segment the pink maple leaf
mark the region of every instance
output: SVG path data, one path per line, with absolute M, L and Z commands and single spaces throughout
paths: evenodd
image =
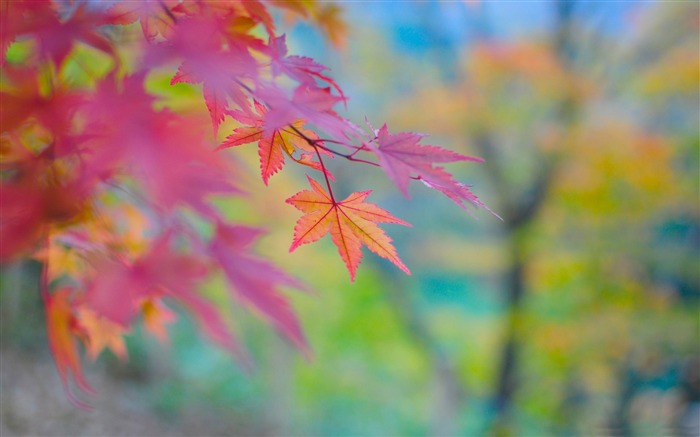
M 204 15 L 199 17 L 191 17 L 177 21 L 177 30 L 166 43 L 150 48 L 146 58 L 146 64 L 159 64 L 174 58 L 182 59 L 181 65 L 171 80 L 171 84 L 179 83 L 202 84 L 203 96 L 211 117 L 215 136 L 229 106 L 229 98 L 237 107 L 250 112 L 248 93 L 251 88 L 245 81 L 251 83 L 258 79 L 258 64 L 248 50 L 247 40 L 239 40 L 228 37 L 226 22 L 211 15 Z
M 379 164 L 387 175 L 396 185 L 403 194 L 408 197 L 408 185 L 411 179 L 421 180 L 428 187 L 438 190 L 465 210 L 465 201 L 475 206 L 484 208 L 496 216 L 490 209 L 471 192 L 468 186 L 455 180 L 452 175 L 442 167 L 435 167 L 433 163 L 442 163 L 462 161 L 484 162 L 481 158 L 465 155 L 435 146 L 417 144 L 425 135 L 407 132 L 390 134 L 385 123 L 376 133 L 376 142 L 369 143 L 369 148 L 379 159 Z
M 143 89 L 143 77 L 133 76 L 124 80 L 120 90 L 112 80 L 102 86 L 88 108 L 93 139 L 90 143 L 87 171 L 103 177 L 123 167 L 143 185 L 147 199 L 165 210 L 171 210 L 180 205 L 188 205 L 204 216 L 213 217 L 218 214 L 206 203 L 208 196 L 216 194 L 236 194 L 241 192 L 229 182 L 231 170 L 230 163 L 212 150 L 204 140 L 203 127 L 195 121 L 166 111 L 156 112 L 152 107 L 152 97 L 147 96 Z
M 264 232 L 260 229 L 244 226 L 218 223 L 215 235 L 210 245 L 211 253 L 221 266 L 227 278 L 233 287 L 234 297 L 258 311 L 281 332 L 308 355 L 309 348 L 299 323 L 286 297 L 279 291 L 279 287 L 284 286 L 299 289 L 306 289 L 305 285 L 296 279 L 291 277 L 269 262 L 258 258 L 249 253 L 249 248 L 258 237 Z
M 16 36 L 28 34 L 34 37 L 37 42 L 40 53 L 54 61 L 56 65 L 60 65 L 72 49 L 75 42 L 82 42 L 108 54 L 114 56 L 113 46 L 107 38 L 100 32 L 99 27 L 107 23 L 107 16 L 97 10 L 93 10 L 84 5 L 80 5 L 66 17 L 60 18 L 58 12 L 49 8 L 41 7 L 51 2 L 45 1 L 9 1 L 9 5 L 13 7 L 8 11 L 3 10 L 3 16 L 7 15 L 8 28 L 3 29 L 3 51 Z M 4 19 L 2 25 L 6 24 Z
M 425 135 L 407 132 L 403 132 L 395 134 L 390 134 L 385 123 L 377 132 L 376 146 L 369 148 L 378 156 L 380 165 L 387 175 L 397 186 L 404 195 L 408 198 L 408 185 L 411 179 L 420 178 L 424 180 L 428 179 L 445 180 L 443 168 L 434 168 L 433 164 L 439 162 L 443 163 L 447 162 L 466 161 L 483 162 L 482 159 L 461 154 L 435 146 L 417 144 Z
M 271 37 L 269 41 L 267 53 L 270 55 L 272 71 L 274 76 L 284 74 L 296 80 L 302 85 L 309 87 L 316 87 L 316 79 L 320 80 L 326 83 L 336 90 L 342 100 L 345 101 L 346 97 L 337 83 L 330 77 L 322 73 L 330 69 L 308 57 L 292 55 L 288 57 L 287 53 L 286 36 L 283 35 L 279 37 Z
M 203 261 L 192 255 L 177 253 L 171 249 L 171 231 L 156 240 L 149 252 L 132 263 L 121 260 L 111 260 L 105 259 L 96 263 L 96 270 L 100 273 L 89 287 L 85 297 L 85 303 L 98 314 L 122 326 L 128 326 L 140 308 L 140 304 L 144 299 L 167 296 L 181 303 L 194 314 L 206 334 L 227 350 L 248 362 L 249 358 L 238 342 L 215 306 L 198 294 L 196 288 L 200 280 L 206 276 L 208 270 Z
M 115 24 L 129 24 L 139 20 L 145 38 L 150 41 L 154 40 L 159 34 L 163 36 L 167 35 L 173 28 L 175 24 L 173 10 L 178 4 L 176 0 L 162 0 L 160 1 L 142 1 L 118 2 L 109 9 L 109 22 Z
M 438 190 L 462 208 L 466 209 L 464 201 L 476 207 L 485 209 L 498 218 L 501 218 L 487 206 L 471 191 L 469 186 L 463 183 L 454 180 L 451 174 L 447 172 L 441 167 L 436 167 L 430 172 L 418 177 L 419 180 L 429 187 Z
M 270 134 L 274 131 L 291 124 L 296 120 L 301 118 L 336 138 L 349 137 L 353 133 L 357 134 L 357 127 L 336 113 L 332 108 L 339 102 L 344 101 L 343 97 L 332 95 L 330 88 L 321 88 L 301 85 L 295 89 L 291 98 L 280 88 L 273 86 L 264 87 L 258 91 L 258 95 L 267 105 L 269 110 L 265 116 L 265 134 Z

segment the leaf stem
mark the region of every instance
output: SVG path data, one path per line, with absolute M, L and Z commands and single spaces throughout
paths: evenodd
M 159 4 L 168 17 L 172 20 L 174 24 L 175 24 L 179 23 L 177 19 L 172 12 L 168 7 L 163 1 L 164 0 L 159 0 Z
M 319 150 L 319 146 L 312 143 L 311 145 L 313 146 L 316 152 L 325 180 L 332 203 L 335 205 L 337 204 L 334 197 L 327 170 L 323 162 L 322 157 Z
M 364 147 L 357 147 L 340 141 L 328 139 L 311 139 L 292 125 L 288 126 L 293 130 L 295 134 L 302 138 L 314 148 L 320 148 L 334 155 L 340 156 L 350 161 L 359 162 L 379 167 L 380 165 L 376 162 L 355 158 L 355 156 L 359 151 L 366 150 Z M 356 147 L 355 151 L 349 154 L 342 153 L 323 145 L 322 142 L 328 142 L 352 147 Z M 285 131 L 291 133 L 293 132 Z
M 323 146 L 317 144 L 318 141 L 310 138 L 304 134 L 298 129 L 294 126 L 290 124 L 289 127 L 298 135 L 306 141 L 309 145 L 313 146 L 316 153 L 325 179 L 326 185 L 328 189 L 329 194 L 334 205 L 337 204 L 334 197 L 327 170 L 323 161 L 319 148 L 324 148 L 322 149 L 329 151 Z M 333 153 L 332 151 L 329 152 Z

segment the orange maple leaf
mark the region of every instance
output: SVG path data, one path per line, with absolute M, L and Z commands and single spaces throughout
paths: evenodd
M 231 111 L 230 115 L 245 125 L 235 129 L 217 149 L 222 149 L 258 141 L 261 174 L 264 184 L 268 185 L 269 178 L 282 169 L 285 163 L 285 154 L 298 163 L 323 171 L 319 163 L 313 161 L 310 157 L 317 150 L 305 139 L 318 140 L 318 136 L 312 131 L 303 128 L 305 121 L 300 119 L 295 121 L 287 128 L 273 130 L 271 134 L 266 134 L 264 118 L 269 110 L 262 104 L 254 100 L 257 115 L 252 117 L 240 111 Z M 298 150 L 302 153 L 301 158 L 295 158 L 293 153 Z M 325 154 L 332 157 L 333 155 L 321 150 Z
M 72 374 L 76 387 L 89 394 L 94 394 L 94 391 L 85 378 L 82 368 L 75 335 L 79 332 L 70 300 L 71 291 L 67 288 L 62 288 L 51 295 L 46 294 L 45 298 L 46 310 L 46 321 L 49 344 L 61 379 L 66 393 L 70 401 L 75 405 L 81 408 L 88 409 L 89 405 L 75 396 L 71 389 L 69 379 Z
M 112 350 L 115 355 L 122 360 L 126 360 L 128 354 L 123 336 L 127 331 L 120 325 L 100 315 L 88 307 L 82 306 L 77 309 L 78 319 L 86 338 L 86 347 L 88 356 L 94 361 L 104 349 L 108 348 Z
M 409 275 L 409 270 L 400 259 L 391 240 L 376 223 L 391 223 L 412 226 L 373 204 L 363 202 L 372 191 L 354 192 L 338 203 L 319 183 L 307 176 L 313 191 L 303 190 L 285 201 L 306 214 L 296 222 L 293 242 L 290 248 L 290 252 L 303 244 L 315 242 L 330 232 L 332 241 L 337 247 L 340 255 L 349 270 L 352 282 L 362 258 L 362 243 L 378 255 L 387 259 Z
M 314 20 L 324 34 L 328 37 L 336 49 L 343 49 L 347 42 L 348 26 L 342 17 L 343 11 L 337 4 L 324 4 L 316 9 L 313 15 Z
M 141 305 L 141 309 L 143 316 L 144 324 L 147 330 L 162 342 L 165 343 L 168 341 L 168 337 L 166 325 L 176 321 L 176 314 L 167 307 L 160 299 L 153 297 L 144 300 Z

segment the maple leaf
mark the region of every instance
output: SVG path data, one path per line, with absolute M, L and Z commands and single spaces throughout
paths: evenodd
M 168 111 L 153 111 L 152 98 L 143 91 L 143 77 L 136 75 L 124 79 L 122 90 L 118 90 L 115 83 L 109 82 L 100 87 L 94 100 L 88 107 L 92 130 L 91 153 L 89 157 L 90 166 L 85 170 L 100 175 L 108 173 L 120 163 L 128 166 L 126 170 L 143 184 L 149 200 L 158 206 L 172 211 L 175 207 L 185 204 L 192 207 L 203 216 L 215 217 L 217 212 L 206 202 L 209 195 L 242 193 L 230 183 L 231 163 L 214 153 L 204 141 L 202 126 L 195 121 Z M 100 103 L 109 106 L 107 110 L 99 109 Z
M 71 180 L 76 175 L 67 175 L 58 169 L 58 166 L 49 164 L 41 157 L 30 156 L 17 163 L 14 174 L 0 181 L 0 196 L 3 202 L 0 211 L 0 261 L 4 261 L 32 247 L 38 238 L 45 233 L 47 224 L 68 225 L 80 220 L 87 212 L 87 201 L 92 185 L 81 179 Z
M 240 108 L 247 112 L 251 112 L 247 94 L 250 89 L 242 80 L 254 81 L 258 76 L 258 64 L 249 52 L 246 44 L 247 40 L 228 38 L 224 22 L 213 17 L 190 17 L 185 20 L 180 20 L 177 25 L 177 32 L 163 46 L 151 49 L 147 57 L 148 63 L 158 63 L 173 57 L 184 58 L 178 70 L 171 80 L 171 84 L 179 83 L 202 84 L 203 97 L 211 117 L 215 137 L 229 105 L 229 98 Z
M 127 331 L 121 326 L 99 315 L 88 307 L 82 306 L 77 309 L 77 316 L 80 325 L 83 329 L 86 337 L 87 354 L 94 361 L 103 349 L 108 348 L 112 350 L 117 357 L 123 360 L 127 359 L 127 351 L 123 336 Z
M 213 268 L 220 268 L 231 286 L 231 299 L 253 309 L 307 354 L 309 347 L 284 289 L 305 289 L 305 285 L 250 250 L 262 230 L 223 223 L 219 211 L 208 200 L 211 195 L 240 193 L 234 184 L 239 174 L 210 149 L 209 118 L 215 138 L 226 114 L 241 122 L 220 148 L 257 141 L 263 183 L 284 167 L 286 157 L 324 173 L 328 190 L 309 177 L 310 188 L 286 200 L 305 214 L 298 220 L 290 252 L 329 233 L 353 279 L 363 256 L 362 245 L 409 273 L 379 223 L 407 224 L 366 200 L 371 191 L 356 192 L 337 203 L 321 156 L 341 156 L 355 162 L 376 163 L 354 158 L 357 152 L 372 150 L 405 195 L 409 178 L 417 179 L 460 203 L 481 204 L 471 192 L 435 163 L 464 160 L 465 156 L 431 146 L 418 146 L 414 134 L 389 135 L 386 128 L 366 145 L 352 145 L 365 137 L 361 130 L 335 112 L 334 105 L 347 100 L 337 83 L 327 73 L 328 68 L 308 57 L 288 55 L 285 35 L 276 38 L 274 18 L 267 9 L 270 2 L 316 21 L 338 46 L 346 29 L 338 15 L 338 7 L 308 0 L 289 2 L 253 0 L 171 0 L 95 3 L 42 0 L 0 0 L 0 44 L 3 72 L 0 115 L 1 149 L 0 263 L 26 252 L 45 263 L 40 292 L 45 302 L 49 343 L 68 396 L 78 406 L 87 406 L 69 390 L 91 391 L 81 371 L 80 345 L 93 360 L 106 348 L 126 359 L 125 335 L 140 315 L 147 330 L 166 342 L 166 325 L 176 317 L 163 302 L 183 304 L 210 338 L 247 362 L 247 355 L 218 307 L 198 293 L 197 286 Z M 170 83 L 202 84 L 201 94 L 210 117 L 170 111 L 143 86 L 154 71 L 178 65 Z M 109 64 L 94 70 L 76 45 L 87 45 L 110 57 Z M 201 218 L 217 225 L 212 239 L 199 225 Z M 332 152 L 323 142 L 350 148 L 351 153 Z M 196 221 L 178 213 L 183 206 L 195 210 Z M 81 290 L 60 287 L 61 283 L 80 284 Z M 52 281 L 60 286 L 53 295 L 48 288 Z M 20 42 L 10 54 L 6 51 L 15 40 Z M 326 138 L 303 128 L 308 125 Z
M 451 174 L 447 172 L 441 167 L 435 167 L 431 172 L 418 177 L 420 181 L 429 187 L 438 190 L 459 206 L 466 210 L 465 202 L 472 204 L 473 206 L 485 209 L 500 220 L 501 217 L 484 204 L 476 195 L 472 193 L 469 186 L 454 180 Z
M 284 74 L 298 81 L 300 84 L 311 87 L 316 87 L 316 78 L 325 82 L 336 90 L 343 101 L 345 101 L 346 97 L 337 83 L 330 77 L 322 73 L 330 68 L 318 63 L 311 58 L 307 57 L 293 55 L 287 56 L 286 34 L 279 37 L 270 37 L 267 51 L 271 58 L 271 64 L 273 75 L 276 76 Z
M 151 297 L 144 300 L 141 305 L 141 309 L 143 316 L 144 324 L 147 330 L 153 334 L 157 339 L 164 343 L 168 342 L 167 330 L 166 332 L 165 326 L 175 321 L 176 319 L 176 314 L 172 311 L 159 299 L 154 297 Z
M 48 95 L 40 89 L 40 70 L 35 68 L 4 66 L 2 71 L 3 77 L 3 89 L 0 93 L 0 98 L 2 105 L 0 112 L 0 132 L 7 132 L 17 129 L 30 118 L 34 118 L 44 127 L 50 130 L 54 137 L 65 136 L 71 131 L 77 111 L 86 98 L 86 93 L 70 89 L 64 84 L 56 84 Z
M 215 305 L 198 294 L 196 290 L 196 285 L 208 272 L 207 266 L 197 257 L 191 255 L 175 253 L 170 249 L 172 232 L 168 232 L 155 242 L 150 252 L 139 261 L 142 271 L 149 272 L 150 277 L 157 278 L 153 281 L 166 292 L 165 296 L 170 297 L 183 304 L 194 315 L 203 331 L 215 342 L 232 354 L 236 356 L 247 366 L 250 362 L 250 358 L 228 325 Z M 151 299 L 160 298 L 160 292 L 147 296 Z M 167 318 L 167 314 L 160 314 Z
M 272 17 L 266 7 L 263 3 L 257 0 L 246 0 L 241 3 L 246 11 L 252 19 L 263 24 L 268 34 L 273 35 L 275 30 L 274 21 Z
M 47 266 L 47 275 L 48 281 L 52 281 L 58 279 L 63 275 L 75 277 L 79 277 L 82 271 L 80 267 L 80 260 L 78 256 L 78 252 L 69 248 L 59 243 L 55 236 L 51 236 L 47 245 L 34 252 L 32 256 L 37 260 L 43 263 Z
M 149 252 L 131 264 L 124 262 L 105 260 L 96 264 L 100 276 L 87 290 L 85 302 L 95 313 L 123 327 L 128 326 L 137 312 L 147 310 L 144 314 L 147 325 L 153 323 L 161 325 L 161 328 L 152 325 L 153 331 L 157 336 L 169 317 L 167 310 L 159 315 L 162 320 L 148 320 L 153 314 L 149 314 L 150 309 L 143 306 L 143 302 L 160 298 L 163 294 L 180 302 L 196 317 L 203 331 L 222 347 L 238 357 L 245 363 L 249 361 L 248 357 L 214 305 L 196 293 L 196 284 L 207 272 L 206 266 L 199 259 L 189 255 L 176 253 L 170 249 L 172 232 L 168 232 L 153 243 Z
M 238 225 L 234 226 L 218 222 L 215 236 L 210 245 L 211 254 L 220 264 L 235 293 L 234 297 L 257 310 L 296 345 L 308 355 L 309 347 L 302 331 L 298 320 L 285 296 L 278 291 L 278 287 L 285 286 L 300 289 L 306 289 L 306 285 L 291 277 L 269 262 L 258 258 L 250 254 L 248 249 L 263 232 L 261 229 Z
M 268 108 L 254 100 L 257 116 L 251 116 L 239 111 L 231 111 L 230 115 L 237 120 L 247 125 L 235 129 L 217 149 L 227 148 L 258 141 L 261 176 L 266 186 L 270 177 L 282 169 L 285 163 L 285 154 L 298 163 L 308 166 L 321 171 L 325 170 L 320 164 L 311 160 L 309 156 L 316 151 L 308 140 L 318 140 L 318 136 L 313 132 L 304 128 L 304 120 L 296 120 L 289 126 L 274 130 L 270 133 L 265 133 L 264 118 Z M 297 150 L 308 151 L 299 158 L 294 158 L 293 153 Z M 333 155 L 321 149 L 320 152 L 332 157 Z M 333 178 L 332 174 L 326 171 L 329 177 Z
M 118 2 L 109 9 L 108 21 L 113 24 L 129 24 L 139 20 L 145 38 L 150 41 L 155 39 L 158 35 L 167 36 L 174 28 L 176 18 L 173 14 L 173 7 L 177 6 L 177 2 L 173 0 L 161 0 L 157 2 L 150 1 Z
M 76 322 L 70 298 L 71 290 L 67 288 L 62 288 L 51 294 L 44 295 L 46 310 L 46 317 L 48 340 L 58 372 L 69 400 L 78 407 L 88 409 L 89 405 L 77 398 L 71 390 L 69 379 L 71 375 L 77 387 L 92 395 L 94 391 L 85 378 L 82 369 L 76 342 Z
M 466 209 L 465 202 L 485 209 L 495 216 L 501 218 L 490 209 L 471 192 L 468 186 L 455 180 L 452 175 L 442 167 L 434 167 L 433 163 L 441 163 L 461 161 L 483 162 L 483 159 L 462 154 L 435 146 L 417 144 L 425 135 L 407 132 L 390 134 L 385 123 L 379 130 L 375 131 L 376 137 L 376 144 L 371 142 L 368 149 L 379 158 L 379 164 L 387 175 L 405 196 L 409 198 L 408 185 L 411 179 L 419 180 L 429 187 L 437 190 L 446 196 L 462 208 Z
M 332 108 L 339 102 L 344 101 L 344 98 L 332 94 L 330 87 L 323 88 L 301 85 L 293 91 L 291 99 L 286 92 L 279 88 L 274 86 L 261 87 L 256 94 L 268 105 L 269 110 L 265 115 L 265 132 L 271 132 L 289 125 L 301 118 L 337 138 L 345 137 L 349 138 L 353 133 L 358 134 L 358 128 L 335 112 Z
M 137 310 L 136 301 L 145 295 L 152 286 L 153 279 L 147 275 L 123 261 L 116 261 L 104 258 L 95 262 L 95 270 L 99 273 L 89 285 L 85 297 L 85 304 L 101 317 L 105 318 L 113 323 L 125 328 L 129 325 Z M 114 298 L 119 295 L 119 299 Z
M 350 273 L 351 281 L 354 281 L 356 271 L 361 261 L 363 244 L 376 254 L 387 259 L 409 275 L 409 270 L 400 259 L 390 239 L 376 223 L 390 223 L 408 226 L 411 225 L 393 216 L 386 211 L 373 204 L 363 202 L 372 191 L 354 192 L 339 203 L 316 181 L 307 176 L 312 189 L 301 191 L 285 201 L 305 213 L 295 224 L 293 243 L 290 248 L 290 252 L 303 244 L 315 242 L 330 232 L 331 237 Z
M 415 177 L 428 180 L 431 178 L 444 180 L 444 170 L 433 167 L 433 163 L 440 162 L 472 161 L 477 162 L 483 162 L 482 159 L 461 154 L 435 146 L 427 145 L 419 145 L 418 143 L 425 135 L 407 132 L 403 132 L 395 134 L 390 134 L 385 123 L 377 132 L 377 145 L 369 149 L 379 157 L 379 163 L 387 175 L 397 186 L 404 195 L 408 197 L 408 185 L 411 179 Z
M 3 10 L 3 15 L 8 14 L 9 29 L 3 29 L 2 47 L 4 51 L 7 45 L 17 36 L 29 34 L 36 40 L 39 52 L 54 61 L 56 65 L 60 65 L 70 52 L 76 42 L 81 42 L 102 51 L 116 59 L 112 44 L 99 30 L 100 25 L 107 23 L 106 16 L 100 12 L 82 4 L 72 10 L 64 10 L 62 14 L 50 7 L 53 2 L 43 0 L 38 2 L 34 1 L 8 1 L 12 8 L 8 10 Z M 2 25 L 6 24 L 3 19 Z

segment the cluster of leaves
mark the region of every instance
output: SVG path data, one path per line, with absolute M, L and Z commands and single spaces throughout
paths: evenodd
M 412 178 L 446 195 L 459 205 L 484 206 L 468 189 L 435 163 L 480 160 L 430 145 L 419 145 L 422 134 L 390 133 L 386 125 L 366 132 L 338 114 L 334 108 L 348 99 L 324 66 L 307 57 L 288 55 L 285 36 L 277 34 L 269 6 L 277 7 L 279 13 L 315 20 L 334 42 L 341 42 L 342 27 L 335 7 L 310 2 L 174 0 L 118 2 L 114 4 L 2 0 L 2 214 L 0 259 L 4 262 L 30 256 L 44 263 L 41 288 L 46 310 L 50 346 L 69 398 L 78 405 L 87 405 L 71 391 L 73 384 L 85 392 L 93 391 L 81 371 L 80 344 L 94 360 L 105 347 L 125 358 L 124 336 L 139 319 L 156 336 L 166 341 L 165 325 L 173 320 L 172 302 L 187 308 L 213 340 L 246 362 L 247 355 L 216 306 L 197 292 L 197 284 L 211 272 L 222 272 L 230 282 L 232 299 L 256 311 L 301 349 L 308 350 L 302 329 L 281 288 L 306 289 L 304 284 L 252 252 L 251 247 L 264 230 L 231 222 L 211 202 L 213 195 L 242 196 L 236 165 L 220 150 L 257 142 L 263 182 L 284 168 L 286 159 L 319 174 L 325 185 L 308 176 L 311 189 L 293 195 L 286 201 L 304 213 L 295 226 L 291 249 L 318 240 L 329 233 L 353 280 L 362 256 L 362 245 L 409 273 L 379 223 L 407 224 L 366 200 L 371 191 L 356 192 L 337 201 L 330 182 L 335 180 L 323 161 L 337 156 L 356 163 L 380 167 L 406 196 Z M 145 85 L 150 77 L 164 71 L 171 76 L 171 85 L 184 83 L 199 87 L 211 120 L 161 104 Z M 227 116 L 239 125 L 219 144 L 219 129 Z

